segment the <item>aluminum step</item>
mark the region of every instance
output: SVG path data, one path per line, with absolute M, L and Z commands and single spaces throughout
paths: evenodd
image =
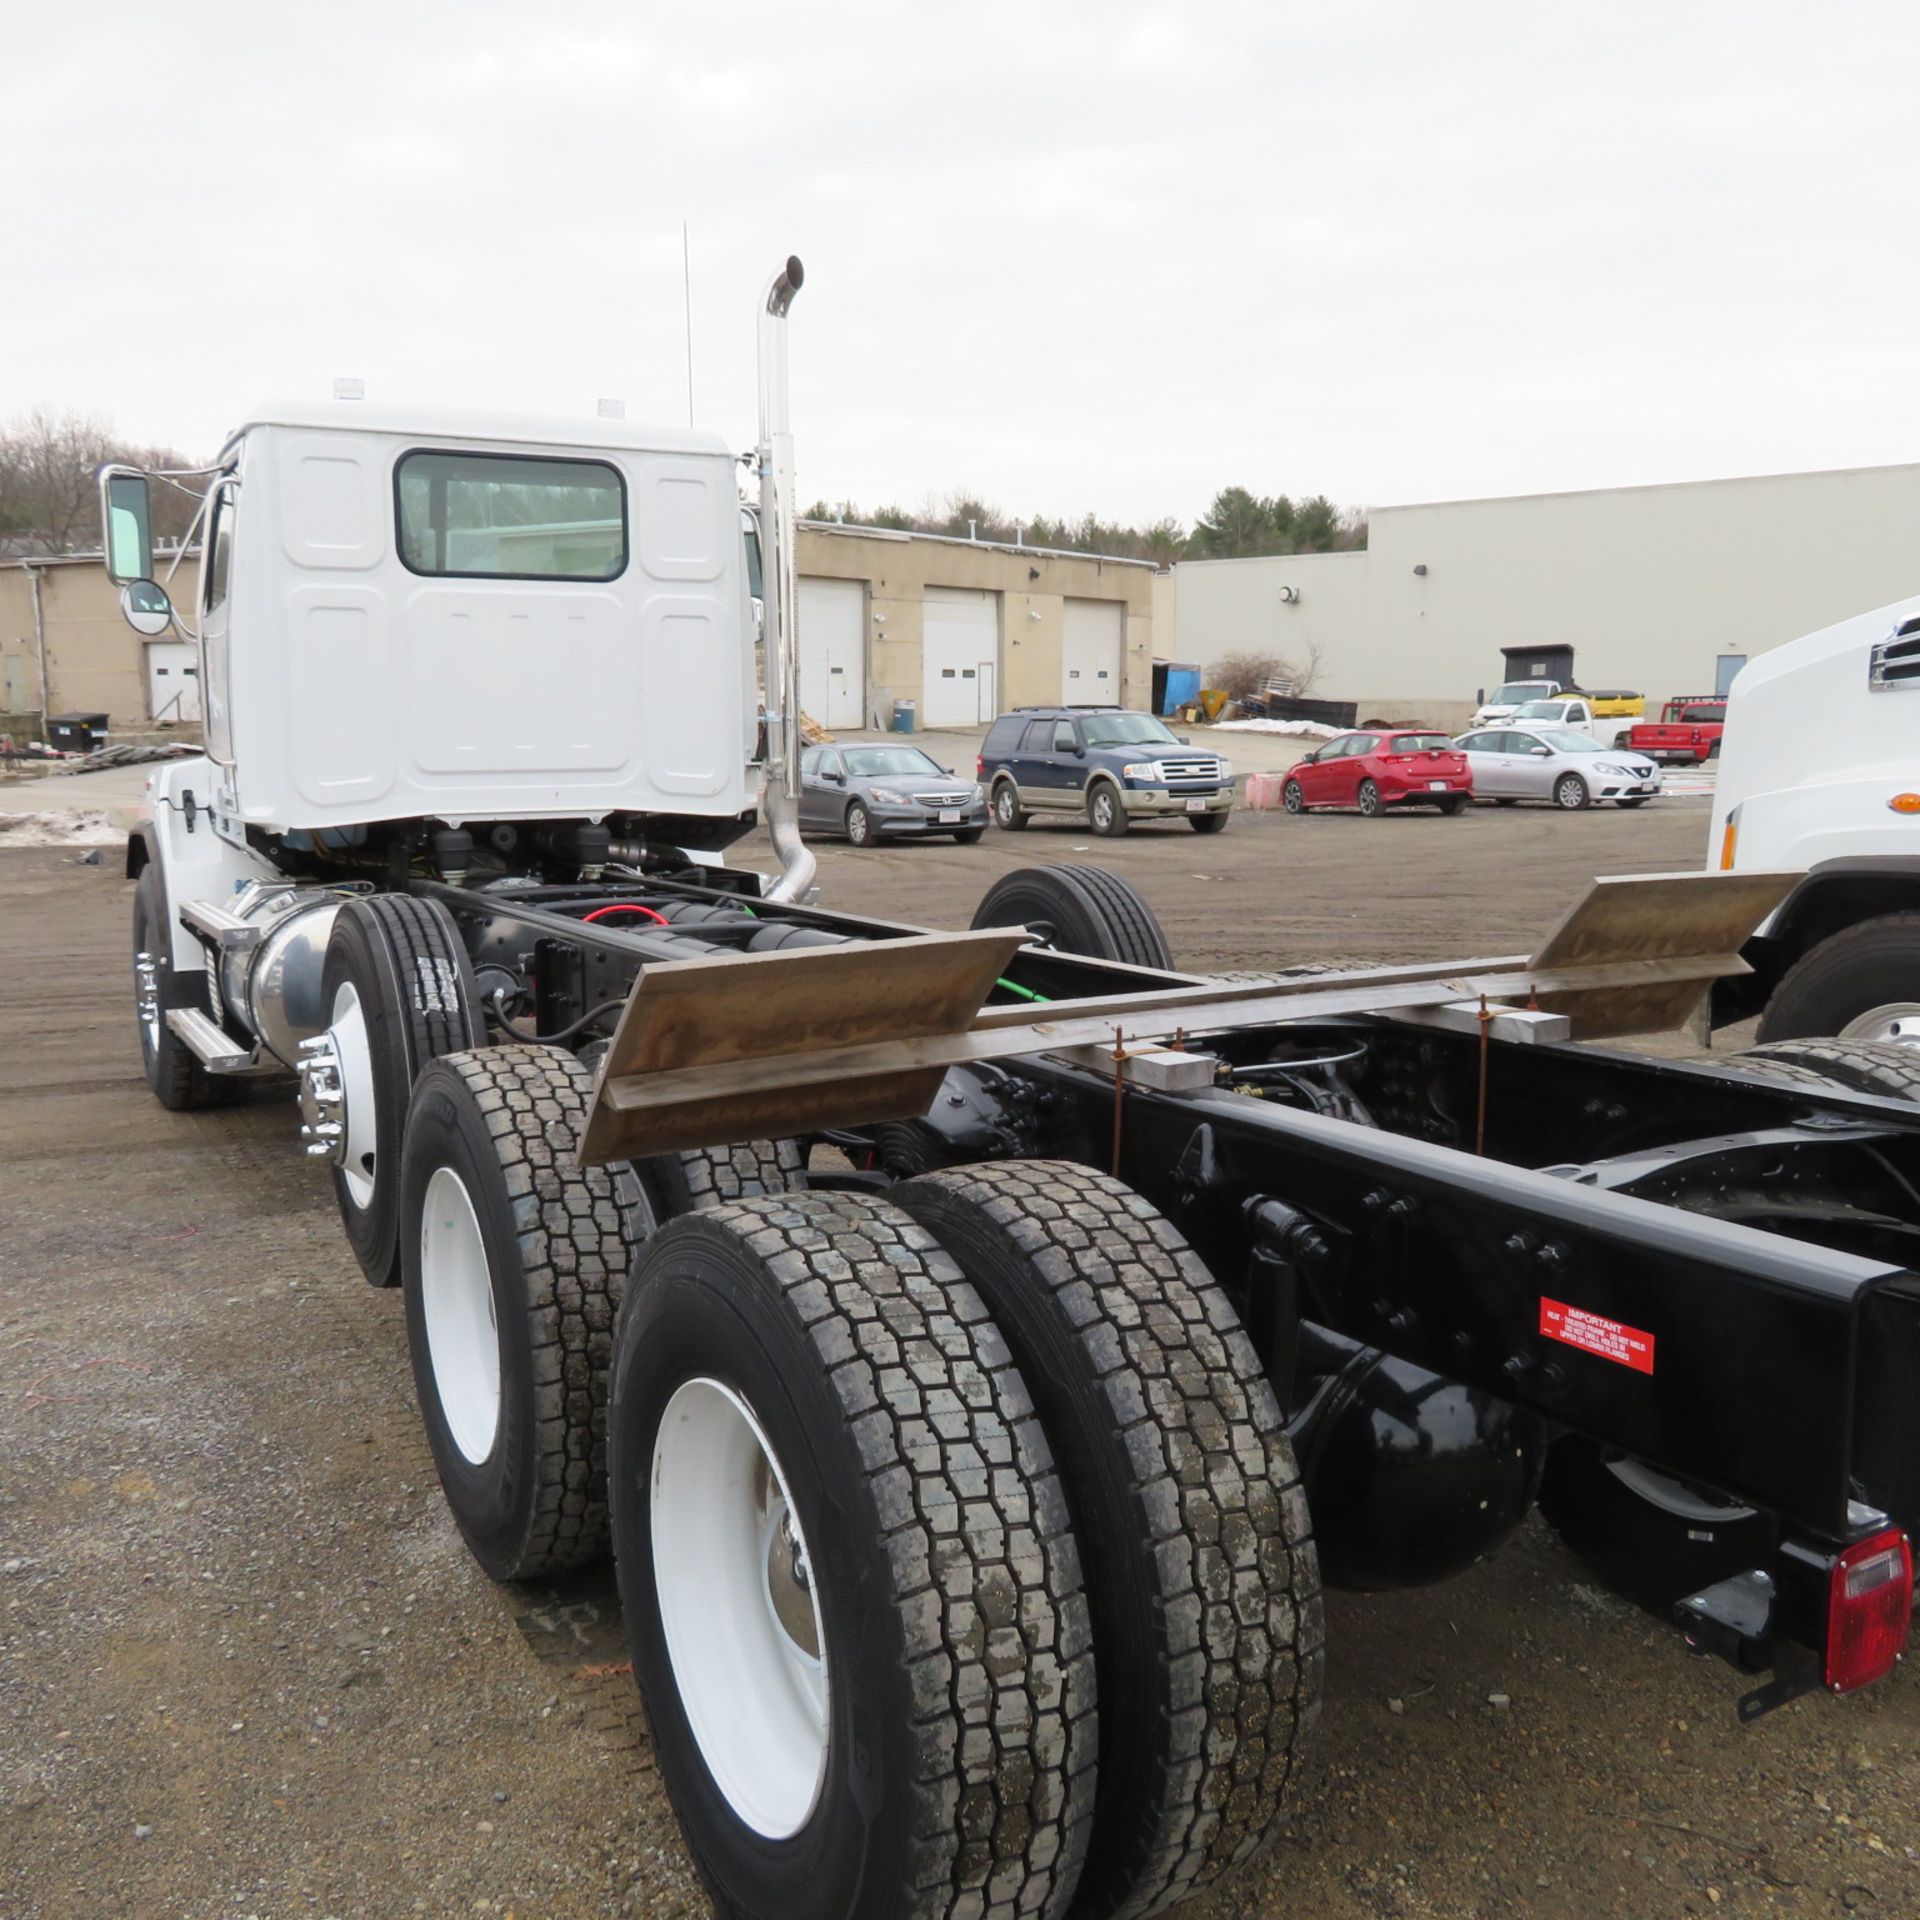
M 242 1047 L 206 1014 L 196 1008 L 177 1008 L 166 1011 L 167 1026 L 209 1072 L 232 1073 L 247 1070 L 255 1064 L 255 1050 Z
M 213 902 L 195 899 L 184 902 L 178 914 L 184 924 L 218 943 L 225 950 L 244 949 L 258 944 L 265 930 L 258 924 L 235 915 Z

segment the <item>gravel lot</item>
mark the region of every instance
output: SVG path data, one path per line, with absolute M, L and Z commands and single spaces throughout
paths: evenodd
M 125 960 L 130 891 L 111 852 L 98 868 L 46 848 L 0 855 L 0 1222 L 9 1284 L 0 1303 L 0 1916 L 96 1916 L 674 1915 L 706 1912 L 652 1768 L 607 1579 L 538 1591 L 496 1589 L 469 1563 L 443 1508 L 413 1405 L 398 1299 L 362 1284 L 283 1099 L 201 1116 L 162 1112 L 140 1081 Z M 1487 1566 L 1429 1593 L 1331 1599 L 1329 1692 L 1319 1762 L 1285 1845 L 1187 1910 L 1191 1920 L 1277 1914 L 1638 1920 L 1685 1913 L 1920 1914 L 1920 1688 L 1910 1672 L 1848 1703 L 1804 1701 L 1743 1732 L 1732 1717 L 1737 1680 L 1596 1590 L 1537 1523 Z M 1529 946 L 1593 873 L 1695 867 L 1707 838 L 1704 802 L 1668 800 L 1637 815 L 1475 811 L 1459 819 L 1245 816 L 1209 841 L 1176 824 L 1095 846 L 1072 827 L 990 836 L 977 848 L 822 849 L 828 901 L 958 927 L 994 875 L 1036 859 L 1095 859 L 1130 875 L 1159 906 L 1179 962 L 1221 968 L 1499 953 Z

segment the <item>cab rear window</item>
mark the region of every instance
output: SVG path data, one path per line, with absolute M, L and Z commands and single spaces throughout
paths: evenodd
M 397 540 L 403 563 L 416 574 L 451 577 L 610 581 L 625 571 L 628 554 L 626 493 L 622 477 L 615 467 L 600 461 L 417 450 L 402 456 L 395 473 Z

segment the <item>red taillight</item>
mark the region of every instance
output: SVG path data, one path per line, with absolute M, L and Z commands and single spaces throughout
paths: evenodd
M 976 780 L 984 780 L 987 770 L 985 757 L 982 753 L 976 757 Z
M 1909 1541 L 1897 1527 L 1856 1543 L 1844 1550 L 1834 1562 L 1830 1582 L 1823 1683 L 1830 1692 L 1849 1693 L 1883 1678 L 1896 1665 L 1906 1644 L 1913 1607 L 1913 1565 Z

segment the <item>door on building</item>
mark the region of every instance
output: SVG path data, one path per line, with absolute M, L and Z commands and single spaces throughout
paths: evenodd
M 1729 693 L 1734 679 L 1747 662 L 1748 655 L 1742 654 L 1723 654 L 1717 657 L 1715 691 L 1716 695 L 1723 697 Z
M 202 715 L 200 696 L 198 648 L 190 644 L 176 641 L 153 641 L 146 645 L 149 712 L 156 723 L 200 722 Z
M 1082 706 L 1123 704 L 1122 665 L 1125 609 L 1121 603 L 1067 598 L 1064 602 L 1062 653 L 1062 704 Z
M 923 598 L 923 692 L 921 720 L 922 727 L 971 726 L 993 718 L 995 672 L 999 647 L 999 596 L 994 592 L 928 587 Z
M 796 619 L 803 710 L 829 729 L 857 728 L 864 724 L 866 597 L 865 582 L 803 576 L 798 582 Z

